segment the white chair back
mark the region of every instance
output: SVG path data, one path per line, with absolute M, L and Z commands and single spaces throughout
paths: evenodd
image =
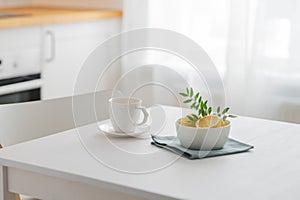
M 4 147 L 37 138 L 45 136 L 84 125 L 108 118 L 108 100 L 113 96 L 121 96 L 120 91 L 101 91 L 99 92 L 86 94 L 47 100 L 23 103 L 0 105 L 0 142 Z

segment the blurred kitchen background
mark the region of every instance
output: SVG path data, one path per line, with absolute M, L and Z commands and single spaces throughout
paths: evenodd
M 216 66 L 224 85 L 226 97 L 226 105 L 230 105 L 234 114 L 300 123 L 300 1 L 292 0 L 132 0 L 0 0 L 0 103 L 7 103 L 54 98 L 72 95 L 75 81 L 82 65 L 92 50 L 108 38 L 120 32 L 147 27 L 173 30 L 190 38 L 201 46 L 208 54 Z M 201 85 L 194 77 L 187 64 L 175 57 L 165 53 L 148 50 L 129 55 L 122 61 L 115 63 L 114 71 L 109 74 L 114 76 L 113 80 L 117 80 L 136 66 L 161 64 L 168 67 L 181 74 L 191 86 L 201 90 Z M 145 100 L 146 104 L 162 103 L 172 105 L 179 105 L 173 94 L 164 88 L 151 89 L 145 86 L 134 94 Z M 169 76 L 154 68 L 140 72 L 139 79 L 169 82 L 176 92 L 184 89 L 186 85 L 176 84 L 176 77 Z M 133 80 L 128 80 L 122 87 L 124 93 L 128 92 L 126 88 L 137 83 Z M 102 89 L 114 88 L 114 82 L 112 81 Z

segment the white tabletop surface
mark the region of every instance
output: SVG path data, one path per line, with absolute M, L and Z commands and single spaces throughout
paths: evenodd
M 41 173 L 66 179 L 80 181 L 88 184 L 135 193 L 141 193 L 149 197 L 156 194 L 171 198 L 186 199 L 269 199 L 300 199 L 300 173 L 300 125 L 245 117 L 239 117 L 232 120 L 231 137 L 255 146 L 250 152 L 204 159 L 192 160 L 181 158 L 174 154 L 150 144 L 151 139 L 145 139 L 114 137 L 108 137 L 99 131 L 96 124 L 86 126 L 28 142 L 5 148 L 0 151 L 0 161 L 3 165 Z M 161 134 L 170 135 L 176 135 L 174 122 L 181 114 L 181 110 L 173 107 L 163 107 L 167 120 Z

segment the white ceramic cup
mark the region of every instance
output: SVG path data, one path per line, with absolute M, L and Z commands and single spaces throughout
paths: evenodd
M 146 123 L 148 119 L 149 115 L 146 109 L 146 108 L 141 106 L 142 102 L 142 100 L 138 98 L 129 98 L 120 97 L 116 98 L 113 98 L 109 99 L 109 109 L 110 119 L 113 127 L 116 132 L 120 132 L 127 133 L 134 132 L 137 127 L 142 125 Z M 144 119 L 140 120 L 141 115 L 141 111 L 143 114 L 143 118 Z

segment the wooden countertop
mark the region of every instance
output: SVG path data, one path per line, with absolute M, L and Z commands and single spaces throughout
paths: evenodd
M 46 7 L 16 7 L 12 8 L 0 8 L 0 13 L 14 13 L 27 14 L 23 16 L 12 17 L 8 17 L 0 18 L 0 28 L 10 28 L 35 25 L 50 24 L 64 23 L 71 22 L 84 21 L 100 19 L 106 18 L 121 17 L 122 13 L 121 11 L 111 10 L 89 9 L 64 8 Z

